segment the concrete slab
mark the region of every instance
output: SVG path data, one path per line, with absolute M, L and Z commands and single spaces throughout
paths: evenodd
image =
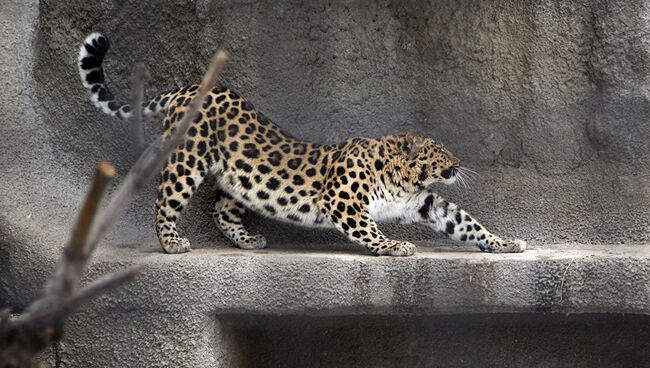
M 171 311 L 197 304 L 206 313 L 300 314 L 409 313 L 473 313 L 549 311 L 567 313 L 650 313 L 650 245 L 603 246 L 561 246 L 535 247 L 520 254 L 497 255 L 484 253 L 469 247 L 419 247 L 419 251 L 414 257 L 398 258 L 368 256 L 362 248 L 357 251 L 304 251 L 299 248 L 247 251 L 234 248 L 202 248 L 185 255 L 167 255 L 154 248 L 149 251 L 128 247 L 100 252 L 89 275 L 95 277 L 107 270 L 134 263 L 147 265 L 142 279 L 135 283 L 119 302 L 125 306 L 137 307 L 145 301 L 161 311 Z
M 113 294 L 102 297 L 69 320 L 64 340 L 56 353 L 71 366 L 101 367 L 108 366 L 240 367 L 245 362 L 260 362 L 260 356 L 247 356 L 250 339 L 286 340 L 287 335 L 273 335 L 274 331 L 287 331 L 335 328 L 337 315 L 347 321 L 358 319 L 360 331 L 345 332 L 351 336 L 359 333 L 375 340 L 372 330 L 402 331 L 389 336 L 396 338 L 413 329 L 412 344 L 418 345 L 432 337 L 433 329 L 421 327 L 443 323 L 447 332 L 460 328 L 444 323 L 446 315 L 452 321 L 475 321 L 462 328 L 478 328 L 493 314 L 522 315 L 495 323 L 507 337 L 507 326 L 514 324 L 528 326 L 522 338 L 555 328 L 543 321 L 548 318 L 558 331 L 569 331 L 574 320 L 570 318 L 558 325 L 558 317 L 545 317 L 548 313 L 596 315 L 580 322 L 582 334 L 603 334 L 602 323 L 622 313 L 650 316 L 650 245 L 612 246 L 565 245 L 535 247 L 521 254 L 495 255 L 482 253 L 470 248 L 420 246 L 417 256 L 405 258 L 375 257 L 347 250 L 332 251 L 291 249 L 247 251 L 231 248 L 203 248 L 181 255 L 164 255 L 155 248 L 131 247 L 103 247 L 88 273 L 88 279 L 133 264 L 146 264 L 146 269 L 140 279 Z M 639 325 L 639 330 L 627 336 L 634 340 L 650 332 L 647 326 Z M 371 328 L 380 320 L 391 327 Z M 323 337 L 323 344 L 333 346 L 332 337 Z M 385 366 L 400 366 L 406 357 Z M 285 360 L 293 363 L 310 361 L 306 356 L 301 360 Z M 262 350 L 268 355 L 274 350 L 266 345 Z M 636 320 L 646 322 L 650 320 L 639 316 Z M 305 331 L 304 339 L 314 339 Z M 414 349 L 430 358 L 426 351 Z M 307 343 L 303 349 L 314 349 Z

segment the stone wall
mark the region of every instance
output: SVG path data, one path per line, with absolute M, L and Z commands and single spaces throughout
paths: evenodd
M 649 240 L 650 170 L 648 81 L 650 73 L 648 4 L 644 1 L 499 2 L 469 1 L 405 1 L 293 2 L 137 1 L 85 2 L 41 1 L 34 47 L 34 103 L 42 121 L 38 127 L 59 174 L 46 183 L 30 181 L 29 196 L 43 198 L 60 187 L 50 181 L 69 180 L 74 188 L 83 188 L 96 160 L 107 159 L 118 164 L 123 174 L 132 162 L 133 152 L 127 124 L 102 115 L 91 106 L 76 74 L 77 47 L 89 31 L 102 31 L 110 37 L 114 46 L 105 63 L 109 82 L 117 96 L 128 99 L 131 67 L 137 60 L 147 64 L 153 76 L 148 95 L 199 80 L 212 52 L 220 47 L 229 51 L 232 57 L 222 80 L 248 98 L 283 128 L 301 138 L 323 142 L 337 142 L 358 135 L 378 136 L 383 134 L 414 131 L 440 138 L 467 166 L 481 173 L 470 190 L 440 188 L 449 198 L 467 208 L 492 229 L 535 242 L 629 242 Z M 132 243 L 152 238 L 152 188 L 134 207 L 113 237 L 114 241 Z M 222 241 L 207 215 L 212 199 L 209 190 L 203 190 L 180 225 L 182 233 L 204 242 Z M 304 241 L 303 231 L 255 219 L 275 243 Z M 424 229 L 389 228 L 394 237 L 432 238 Z M 309 243 L 341 240 L 334 233 L 308 232 Z M 25 159 L 14 162 L 28 172 L 41 155 L 24 153 Z M 161 130 L 156 121 L 147 126 L 150 140 Z

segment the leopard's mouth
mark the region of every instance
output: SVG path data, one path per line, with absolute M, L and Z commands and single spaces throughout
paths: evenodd
M 451 185 L 456 183 L 457 181 L 457 176 L 453 176 L 447 179 L 443 179 L 442 182 L 443 183 L 447 185 Z

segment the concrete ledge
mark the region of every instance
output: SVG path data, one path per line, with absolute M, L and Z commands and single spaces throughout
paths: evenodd
M 127 248 L 106 252 L 98 256 L 91 272 L 94 276 L 133 262 L 148 265 L 143 277 L 120 295 L 120 304 L 132 308 L 141 307 L 143 301 L 160 311 L 174 311 L 181 305 L 201 305 L 202 310 L 209 313 L 300 314 L 315 314 L 396 313 L 401 314 L 521 312 L 537 311 L 571 313 L 635 313 L 650 314 L 650 245 L 585 246 L 563 246 L 537 247 L 520 254 L 495 255 L 483 253 L 468 247 L 420 247 L 417 256 L 406 258 L 375 257 L 347 251 L 311 251 L 280 249 L 245 251 L 234 248 L 202 248 L 183 255 L 164 255 L 153 249 L 145 251 Z
M 468 247 L 420 247 L 417 256 L 406 258 L 372 257 L 360 251 L 341 250 L 341 244 L 335 251 L 287 249 L 247 251 L 231 248 L 201 248 L 184 255 L 164 255 L 155 248 L 143 249 L 104 247 L 89 270 L 89 278 L 136 263 L 148 265 L 142 277 L 129 286 L 100 298 L 74 316 L 67 324 L 65 337 L 54 355 L 68 366 L 100 367 L 151 366 L 190 367 L 228 367 L 259 366 L 261 357 L 274 354 L 273 344 L 279 343 L 285 353 L 302 340 L 307 345 L 295 347 L 296 351 L 315 352 L 313 342 L 338 327 L 345 336 L 366 341 L 382 340 L 382 344 L 341 345 L 335 336 L 323 337 L 325 346 L 331 346 L 331 353 L 358 359 L 360 352 L 377 351 L 376 359 L 388 359 L 383 366 L 408 366 L 411 358 L 392 360 L 404 341 L 414 341 L 412 354 L 419 356 L 425 367 L 439 356 L 463 356 L 465 350 L 449 355 L 426 348 L 429 340 L 440 341 L 438 330 L 458 339 L 455 347 L 464 346 L 466 328 L 475 331 L 474 339 L 534 340 L 540 333 L 565 335 L 577 323 L 583 344 L 569 348 L 541 341 L 535 353 L 551 357 L 556 349 L 564 349 L 566 356 L 590 356 L 592 335 L 606 347 L 607 334 L 623 325 L 636 326 L 650 316 L 650 247 L 646 245 L 534 247 L 522 254 L 495 255 L 485 254 Z M 274 355 L 270 362 L 294 362 L 296 366 L 321 366 L 312 364 L 318 356 Z M 540 312 L 589 313 L 593 316 L 583 321 L 548 319 Z M 620 343 L 626 346 L 650 335 L 647 328 L 641 327 Z M 266 341 L 262 355 L 256 355 L 256 341 Z M 489 355 L 478 354 L 474 360 L 480 366 Z M 526 366 L 536 358 L 527 358 L 512 366 Z M 637 317 L 608 317 L 633 312 Z M 485 323 L 500 326 L 485 331 Z M 457 327 L 457 321 L 466 321 L 470 325 Z M 349 367 L 364 367 L 363 361 L 359 361 Z M 510 325 L 526 326 L 512 332 Z M 504 313 L 522 317 L 503 318 Z M 347 321 L 343 328 L 335 321 Z M 633 361 L 644 361 L 645 357 L 636 357 Z

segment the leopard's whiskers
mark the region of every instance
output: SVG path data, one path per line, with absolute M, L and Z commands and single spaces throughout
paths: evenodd
M 464 173 L 461 173 L 461 175 L 463 182 L 467 189 L 470 189 L 471 183 L 471 177 L 470 177 Z
M 460 192 L 462 192 L 465 190 L 469 190 L 470 186 L 470 181 L 469 176 L 461 171 L 456 172 L 456 178 L 459 185 L 458 187 L 464 189 Z
M 459 167 L 458 170 L 458 175 L 462 175 L 468 178 L 471 178 L 473 174 L 467 171 L 466 171 L 461 167 Z
M 481 177 L 481 175 L 477 172 L 471 169 L 466 167 L 460 166 L 459 169 L 459 171 L 461 171 L 465 173 L 468 176 L 475 177 L 473 176 Z
M 476 178 L 476 176 L 475 175 L 465 171 L 460 170 L 462 171 L 460 171 L 468 183 L 469 184 L 473 184 L 473 183 Z

